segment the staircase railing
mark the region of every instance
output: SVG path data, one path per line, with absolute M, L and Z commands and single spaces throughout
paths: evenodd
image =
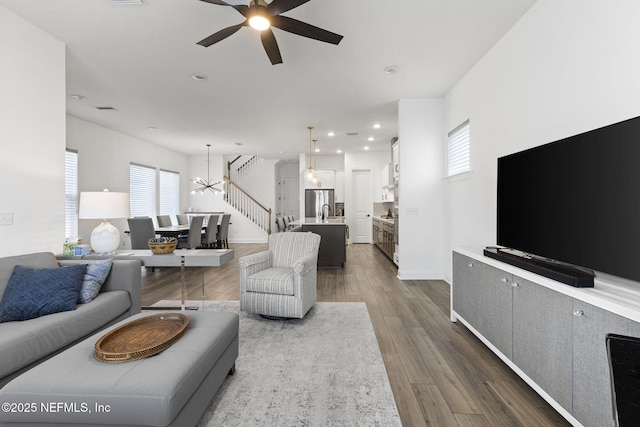
M 225 176 L 227 187 L 225 195 L 225 200 L 232 206 L 255 224 L 268 233 L 271 234 L 271 223 L 272 213 L 271 209 L 264 206 L 243 189 L 234 182 L 229 177 Z
M 251 156 L 237 156 L 233 161 L 227 162 L 228 176 L 233 180 L 237 180 L 241 177 L 247 173 L 253 168 L 259 164 L 260 164 L 263 159 L 256 155 Z M 242 162 L 240 165 L 232 169 L 231 166 L 238 161 Z

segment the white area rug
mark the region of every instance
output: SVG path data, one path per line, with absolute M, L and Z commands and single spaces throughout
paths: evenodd
M 268 320 L 256 315 L 240 312 L 238 301 L 206 301 L 205 311 L 232 311 L 240 314 L 240 331 L 239 356 L 236 363 L 236 373 L 226 379 L 198 425 L 208 427 L 221 426 L 402 426 L 384 364 L 365 303 L 316 303 L 303 320 Z M 175 301 L 161 301 L 156 305 L 180 305 Z M 189 305 L 201 306 L 201 302 L 189 301 Z

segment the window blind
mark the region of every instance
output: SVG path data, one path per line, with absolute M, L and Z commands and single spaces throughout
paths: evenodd
M 453 130 L 448 135 L 448 176 L 452 176 L 458 174 L 470 171 L 470 130 L 469 119 Z
M 78 237 L 78 217 L 77 213 L 78 201 L 78 155 L 77 151 L 67 149 L 65 153 L 65 238 L 74 239 Z
M 130 163 L 130 202 L 131 214 L 133 217 L 140 216 L 148 216 L 153 218 L 155 216 L 156 184 L 156 172 L 155 168 L 137 164 Z
M 179 214 L 179 173 L 165 170 L 159 170 L 159 196 L 160 200 L 159 207 L 159 215 L 170 215 Z

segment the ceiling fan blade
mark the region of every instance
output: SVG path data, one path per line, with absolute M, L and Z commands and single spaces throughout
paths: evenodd
M 343 36 L 320 28 L 286 16 L 271 16 L 271 25 L 285 31 L 316 40 L 337 45 L 343 38 Z
M 277 15 L 285 12 L 302 5 L 306 3 L 311 0 L 274 0 L 267 6 L 267 10 L 270 15 Z
M 230 36 L 236 32 L 241 28 L 247 24 L 246 20 L 245 22 L 237 25 L 228 27 L 217 32 L 213 34 L 198 42 L 197 44 L 206 47 L 208 47 Z
M 261 32 L 261 40 L 264 48 L 273 66 L 274 65 L 278 64 L 283 63 L 279 48 L 276 41 L 275 37 L 271 29 L 266 29 Z
M 244 16 L 247 17 L 248 12 L 250 8 L 246 5 L 236 5 L 230 4 L 222 0 L 200 0 L 207 3 L 225 6 L 229 6 L 234 8 L 235 9 Z

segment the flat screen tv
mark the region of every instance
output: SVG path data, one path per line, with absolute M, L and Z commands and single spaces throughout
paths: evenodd
M 533 258 L 568 264 L 633 280 L 640 281 L 640 117 L 638 117 L 499 158 L 497 180 L 497 245 L 531 254 Z

